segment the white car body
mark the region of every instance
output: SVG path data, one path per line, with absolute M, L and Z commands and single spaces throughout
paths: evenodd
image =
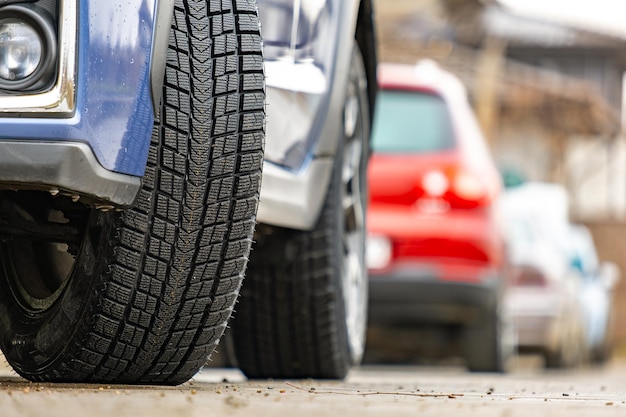
M 566 363 L 575 363 L 583 357 L 585 349 L 584 338 L 585 331 L 582 305 L 580 297 L 582 284 L 580 277 L 572 268 L 563 237 L 567 236 L 569 227 L 567 194 L 560 186 L 549 184 L 529 183 L 507 191 L 500 202 L 508 232 L 509 250 L 511 266 L 519 275 L 514 277 L 506 297 L 506 308 L 517 330 L 518 346 L 521 351 L 541 352 L 547 355 L 561 355 Z M 533 283 L 528 281 L 528 273 L 538 273 L 542 278 Z

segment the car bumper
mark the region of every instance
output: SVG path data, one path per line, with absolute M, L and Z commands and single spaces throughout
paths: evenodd
M 322 202 L 327 192 L 327 187 L 333 167 L 333 158 L 319 158 L 310 163 L 302 172 L 294 173 L 266 162 L 263 169 L 263 176 L 260 201 L 257 218 L 260 223 L 302 230 L 310 230 L 314 226 L 320 211 Z
M 564 295 L 557 291 L 553 291 L 549 288 L 528 288 L 513 286 L 508 290 L 505 300 L 505 306 L 507 313 L 515 327 L 517 333 L 518 347 L 525 351 L 555 351 L 560 344 L 561 335 L 572 320 L 568 317 L 573 313 L 565 308 Z
M 371 323 L 378 324 L 410 325 L 447 324 L 455 324 L 468 325 L 481 321 L 490 315 L 497 314 L 500 306 L 500 297 L 502 284 L 496 276 L 492 275 L 478 283 L 447 282 L 425 277 L 416 277 L 412 279 L 392 274 L 384 275 L 371 275 L 369 281 L 369 315 Z
M 99 164 L 90 147 L 83 143 L 70 143 L 6 141 L 0 141 L 0 189 L 19 190 L 27 189 L 47 191 L 53 194 L 67 195 L 78 201 L 103 209 L 107 209 L 128 207 L 132 205 L 141 186 L 141 181 L 139 177 L 116 173 L 106 170 Z
M 477 210 L 452 210 L 445 213 L 428 215 L 409 209 L 370 207 L 367 220 L 369 235 L 386 237 L 393 245 L 393 258 L 402 262 L 443 262 L 477 263 L 499 268 L 504 264 L 504 238 L 492 208 Z
M 510 318 L 516 330 L 518 348 L 522 351 L 532 352 L 537 351 L 555 351 L 559 344 L 558 320 L 554 316 L 514 316 Z

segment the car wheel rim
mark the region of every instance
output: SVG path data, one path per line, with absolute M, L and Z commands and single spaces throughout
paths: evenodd
M 363 164 L 364 143 L 359 92 L 359 86 L 352 82 L 348 91 L 344 114 L 344 131 L 346 139 L 344 150 L 342 172 L 341 204 L 344 221 L 342 246 L 343 250 L 343 262 L 342 281 L 348 342 L 353 361 L 359 361 L 363 353 L 365 337 L 367 294 L 367 286 L 364 262 L 365 232 L 365 208 L 364 204 L 365 182 Z
M 58 239 L 51 238 L 41 239 L 42 233 L 38 233 L 38 227 L 48 228 L 55 227 L 59 230 L 65 226 L 83 231 L 84 225 L 76 227 L 67 220 L 61 211 L 52 209 L 45 210 L 41 209 L 39 214 L 45 213 L 45 222 L 33 223 L 30 229 L 36 237 L 32 239 L 21 235 L 11 236 L 5 236 L 4 241 L 0 246 L 0 257 L 2 257 L 3 271 L 13 297 L 22 310 L 35 314 L 46 310 L 53 306 L 66 286 L 73 270 L 77 252 L 80 244 L 75 234 L 60 235 Z M 24 218 L 32 218 L 24 209 L 18 209 Z M 46 199 L 37 200 L 42 208 L 46 206 Z M 49 226 L 39 226 L 44 223 Z

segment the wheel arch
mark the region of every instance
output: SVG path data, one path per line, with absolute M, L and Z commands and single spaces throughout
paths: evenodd
M 360 2 L 357 20 L 356 39 L 358 45 L 363 55 L 368 85 L 368 95 L 370 115 L 374 115 L 375 102 L 378 89 L 377 74 L 378 55 L 377 48 L 376 35 L 374 21 L 374 9 L 372 0 L 363 0 Z M 370 123 L 372 122 L 373 118 L 370 118 Z
M 373 111 L 378 86 L 376 79 L 377 53 L 372 0 L 342 0 L 339 4 L 340 25 L 336 47 L 334 69 L 330 83 L 332 87 L 323 121 L 313 134 L 317 137 L 310 159 L 300 171 L 292 172 L 270 164 L 265 163 L 258 221 L 264 224 L 301 230 L 311 230 L 319 217 L 329 182 L 339 138 L 343 128 L 342 111 L 348 79 L 348 70 L 354 44 L 358 45 L 365 61 L 370 116 Z
M 161 99 L 163 82 L 165 71 L 170 28 L 173 16 L 175 0 L 156 0 L 155 8 L 154 32 L 150 57 L 150 87 L 153 111 L 156 113 Z

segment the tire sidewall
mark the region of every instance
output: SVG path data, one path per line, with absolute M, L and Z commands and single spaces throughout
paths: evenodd
M 355 41 L 353 49 L 346 94 L 346 102 L 351 94 L 355 94 L 358 100 L 359 114 L 357 130 L 351 138 L 345 134 L 345 128 L 342 124 L 342 137 L 338 144 L 331 188 L 329 192 L 336 193 L 334 212 L 336 216 L 336 229 L 335 250 L 338 255 L 336 276 L 338 315 L 335 321 L 343 326 L 339 334 L 342 339 L 339 345 L 344 348 L 347 364 L 351 366 L 358 364 L 362 359 L 365 347 L 365 338 L 367 318 L 367 272 L 365 264 L 365 241 L 367 228 L 365 221 L 368 200 L 367 195 L 367 166 L 370 150 L 370 125 L 369 106 L 366 86 L 367 82 L 362 54 Z M 350 307 L 346 305 L 346 292 L 350 290 L 345 287 L 343 264 L 343 249 L 342 244 L 346 228 L 341 199 L 342 175 L 347 145 L 352 141 L 360 141 L 361 150 L 358 175 L 363 221 L 362 225 L 363 243 L 358 249 L 358 256 L 362 273 L 359 291 L 361 291 L 359 305 Z M 358 329 L 352 329 L 359 334 L 350 334 L 348 319 L 348 308 L 357 308 L 362 322 Z
M 114 223 L 118 214 L 101 212 L 92 210 L 80 250 L 64 289 L 55 302 L 47 309 L 40 311 L 27 311 L 18 302 L 9 282 L 6 259 L 2 260 L 2 276 L 0 280 L 0 346 L 7 360 L 19 374 L 26 375 L 30 380 L 46 373 L 48 368 L 53 368 L 58 360 L 63 360 L 63 353 L 74 341 L 75 334 L 86 334 L 75 330 L 91 326 L 88 317 L 92 316 L 93 300 L 102 290 L 103 278 L 113 252 Z

